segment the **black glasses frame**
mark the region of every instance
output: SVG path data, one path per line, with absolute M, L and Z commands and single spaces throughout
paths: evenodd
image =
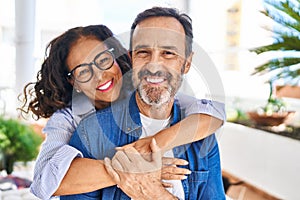
M 94 74 L 94 71 L 92 67 L 94 65 L 100 70 L 104 71 L 109 69 L 113 66 L 115 61 L 115 57 L 113 53 L 114 49 L 115 48 L 111 48 L 97 54 L 94 59 L 91 63 L 83 63 L 78 65 L 67 74 L 67 77 L 70 78 L 74 77 L 75 80 L 81 83 L 84 83 L 90 81 Z M 84 81 L 80 81 L 75 78 L 73 74 L 76 69 L 83 66 L 84 66 L 88 65 L 91 70 L 91 76 L 88 80 Z M 101 56 L 103 54 L 108 52 L 111 56 L 112 56 L 113 60 L 112 64 L 109 67 L 105 68 L 101 68 L 96 62 L 97 58 Z

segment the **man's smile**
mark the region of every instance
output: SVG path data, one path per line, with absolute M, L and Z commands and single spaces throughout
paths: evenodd
M 147 77 L 145 78 L 146 82 L 147 82 L 151 84 L 158 84 L 162 83 L 167 79 L 160 77 Z

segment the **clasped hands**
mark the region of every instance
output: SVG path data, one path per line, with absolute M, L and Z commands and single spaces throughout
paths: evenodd
M 104 162 L 105 166 L 108 173 L 112 178 L 120 189 L 133 199 L 145 200 L 148 199 L 177 199 L 164 188 L 173 186 L 169 184 L 161 181 L 163 180 L 181 180 L 186 178 L 186 174 L 190 174 L 190 170 L 177 167 L 177 165 L 186 165 L 189 163 L 184 160 L 176 158 L 168 158 L 162 157 L 162 152 L 156 143 L 155 138 L 149 137 L 142 140 L 123 147 L 117 148 L 117 152 L 111 160 L 105 157 Z

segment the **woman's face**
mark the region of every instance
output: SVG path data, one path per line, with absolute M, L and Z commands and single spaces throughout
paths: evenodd
M 115 60 L 112 67 L 106 70 L 101 70 L 97 68 L 93 63 L 92 67 L 93 71 L 93 76 L 89 81 L 82 83 L 77 81 L 73 78 L 71 82 L 76 90 L 80 90 L 94 103 L 96 108 L 100 109 L 107 106 L 111 102 L 116 100 L 119 96 L 122 85 L 122 73 L 118 64 Z M 93 62 L 95 57 L 100 53 L 108 49 L 105 44 L 98 40 L 94 38 L 81 38 L 72 46 L 69 54 L 67 58 L 67 64 L 70 72 L 72 70 L 77 66 L 83 64 L 88 64 Z

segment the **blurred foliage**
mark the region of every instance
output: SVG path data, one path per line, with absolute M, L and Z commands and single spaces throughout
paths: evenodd
M 4 160 L 4 168 L 7 168 L 8 165 L 12 165 L 16 161 L 25 161 L 23 162 L 34 160 L 38 154 L 40 145 L 42 141 L 42 137 L 40 135 L 36 134 L 32 127 L 24 123 L 17 119 L 7 119 L 0 115 L 0 151 Z M 8 173 L 13 169 L 9 169 Z

